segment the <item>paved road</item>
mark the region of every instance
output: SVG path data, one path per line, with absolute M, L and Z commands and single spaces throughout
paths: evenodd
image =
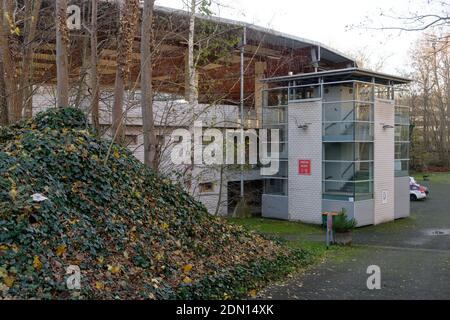
M 411 203 L 412 218 L 398 221 L 390 226 L 383 226 L 363 228 L 355 232 L 354 237 L 355 250 L 343 259 L 331 258 L 326 262 L 282 284 L 274 285 L 261 292 L 260 297 L 270 299 L 450 299 L 450 185 L 435 184 L 431 186 L 431 198 L 425 201 Z M 369 290 L 366 285 L 367 277 L 366 270 L 369 265 L 378 265 L 381 269 L 381 290 Z

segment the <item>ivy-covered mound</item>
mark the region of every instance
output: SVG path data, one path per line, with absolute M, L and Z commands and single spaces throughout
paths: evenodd
M 78 109 L 55 109 L 39 114 L 31 120 L 0 129 L 0 297 L 7 298 L 110 299 L 237 298 L 245 296 L 249 291 L 267 280 L 289 271 L 308 257 L 303 251 L 291 251 L 256 234 L 226 223 L 208 214 L 203 205 L 196 201 L 179 187 L 160 177 L 140 163 L 129 151 L 109 141 L 96 138 L 87 126 L 85 116 Z M 71 264 L 81 269 L 81 290 L 70 290 L 67 286 L 67 268 Z

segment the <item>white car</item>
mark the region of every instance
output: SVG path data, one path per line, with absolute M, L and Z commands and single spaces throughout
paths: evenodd
M 427 197 L 426 188 L 416 183 L 410 183 L 410 200 L 413 201 L 424 199 Z

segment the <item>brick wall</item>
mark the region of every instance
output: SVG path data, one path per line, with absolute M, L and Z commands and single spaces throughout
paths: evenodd
M 288 108 L 289 130 L 288 140 L 289 150 L 289 184 L 288 188 L 289 202 L 289 216 L 290 220 L 297 220 L 309 223 L 321 223 L 322 199 L 322 104 L 320 100 L 289 104 Z M 311 176 L 298 175 L 298 159 L 311 160 Z M 310 123 L 306 130 L 298 128 L 298 124 Z
M 394 126 L 394 114 L 395 116 L 394 102 L 389 100 L 382 100 L 376 99 L 374 109 L 374 214 L 374 223 L 377 224 L 394 220 L 395 191 L 394 184 L 394 138 L 395 128 L 390 128 L 383 129 L 383 124 L 387 125 Z M 384 204 L 382 197 L 384 193 L 388 196 Z

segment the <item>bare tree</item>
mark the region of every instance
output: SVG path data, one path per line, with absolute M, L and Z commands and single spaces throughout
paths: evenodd
M 144 164 L 151 168 L 155 168 L 156 147 L 157 143 L 154 125 L 153 104 L 152 75 L 151 41 L 154 0 L 144 0 L 144 6 L 142 15 L 141 38 L 141 54 L 140 58 L 141 68 L 141 106 L 143 126 L 144 152 Z
M 443 38 L 439 36 L 427 36 L 421 40 L 412 52 L 413 70 L 411 77 L 416 80 L 411 89 L 412 105 L 412 121 L 415 126 L 415 131 L 421 134 L 413 134 L 414 141 L 413 142 L 414 146 L 411 158 L 417 163 L 424 165 L 440 165 L 450 167 L 449 152 L 450 148 L 450 47 L 448 43 L 443 42 L 436 40 Z M 426 155 L 427 161 L 423 160 Z
M 9 123 L 13 123 L 21 119 L 22 113 L 22 107 L 20 103 L 19 86 L 19 78 L 17 73 L 18 67 L 17 63 L 15 61 L 14 57 L 18 55 L 17 46 L 17 40 L 15 36 L 18 34 L 15 19 L 14 10 L 15 6 L 12 0 L 2 0 L 2 11 L 0 23 L 0 50 L 2 55 L 3 69 L 4 73 L 0 76 L 4 76 L 5 93 L 8 111 L 7 111 Z
M 69 33 L 67 26 L 67 0 L 56 0 L 56 11 L 55 15 L 56 35 L 56 56 L 57 78 L 57 107 L 67 107 L 69 104 L 69 85 L 68 62 Z
M 6 86 L 5 81 L 3 76 L 4 72 L 3 65 L 1 49 L 0 50 L 0 126 L 7 125 L 8 123 L 8 106 L 6 98 Z
M 90 107 L 92 118 L 92 124 L 96 132 L 96 135 L 100 133 L 99 110 L 99 101 L 100 95 L 99 88 L 98 65 L 98 40 L 97 36 L 98 28 L 98 22 L 97 18 L 98 12 L 98 0 L 92 0 L 91 5 L 91 17 L 90 40 L 90 77 L 91 99 L 91 107 Z
M 120 23 L 120 27 L 117 46 L 117 66 L 114 90 L 114 100 L 112 114 L 112 135 L 114 140 L 122 144 L 124 137 L 123 108 L 125 85 L 129 76 L 134 37 L 136 30 L 139 8 L 139 0 L 127 0 L 123 3 L 119 1 Z
M 30 118 L 32 115 L 32 89 L 33 80 L 32 82 L 33 73 L 32 75 L 33 56 L 36 46 L 36 42 L 35 40 L 37 28 L 37 24 L 42 3 L 42 0 L 36 0 L 34 1 L 29 1 L 25 2 L 25 16 L 26 18 L 24 24 L 24 45 L 23 43 L 24 50 L 22 62 L 22 79 L 21 88 L 22 92 L 21 97 L 24 101 L 20 104 L 24 106 L 24 114 L 25 118 Z

